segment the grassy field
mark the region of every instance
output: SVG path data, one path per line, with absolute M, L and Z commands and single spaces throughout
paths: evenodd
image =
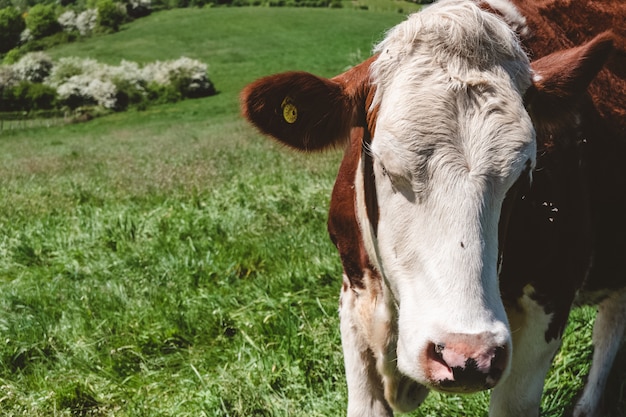
M 290 152 L 257 135 L 238 116 L 238 91 L 254 78 L 283 70 L 305 70 L 329 77 L 364 58 L 386 29 L 404 18 L 400 13 L 379 11 L 247 8 L 177 9 L 143 18 L 113 36 L 97 37 L 50 51 L 53 56 L 89 56 L 115 65 L 122 59 L 144 62 L 189 56 L 209 63 L 210 78 L 221 93 L 209 98 L 111 115 L 83 124 L 5 132 L 0 137 L 0 353 L 0 416 L 339 416 L 345 413 L 346 392 L 336 310 L 342 267 L 325 231 L 327 206 L 341 151 L 309 156 Z M 582 385 L 589 366 L 592 309 L 577 311 L 547 384 L 543 416 L 560 417 Z M 470 396 L 431 395 L 426 404 L 411 416 L 486 416 L 488 394 Z M 612 417 L 624 416 L 624 381 L 626 366 L 622 360 L 611 384 Z

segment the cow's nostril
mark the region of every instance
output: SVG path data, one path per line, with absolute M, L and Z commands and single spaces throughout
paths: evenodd
M 495 385 L 500 379 L 505 370 L 508 363 L 508 352 L 506 347 L 499 346 L 495 349 L 493 357 L 491 363 L 489 374 L 487 381 L 491 386 L 495 386 Z
M 446 361 L 444 357 L 445 344 L 441 343 L 431 343 L 429 349 L 428 358 L 430 362 L 437 363 L 437 367 L 440 368 L 440 371 L 444 371 L 444 373 L 439 375 L 444 375 L 447 373 L 451 375 L 451 370 Z

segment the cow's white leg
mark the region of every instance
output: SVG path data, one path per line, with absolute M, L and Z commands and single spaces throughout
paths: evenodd
M 592 365 L 584 391 L 574 409 L 573 417 L 600 417 L 600 401 L 616 355 L 621 345 L 626 324 L 626 289 L 613 294 L 599 304 L 597 317 L 593 329 L 593 339 L 594 349 Z
M 429 392 L 427 388 L 399 373 L 396 358 L 396 345 L 397 329 L 394 324 L 396 321 L 393 315 L 394 307 L 377 275 L 366 269 L 362 278 L 365 288 L 353 289 L 345 276 L 342 290 L 340 311 L 342 342 L 348 387 L 348 416 L 393 416 L 393 411 L 406 412 L 414 410 L 423 402 Z
M 538 304 L 529 296 L 532 292 L 532 287 L 527 287 L 517 306 L 508 310 L 513 342 L 513 347 L 511 369 L 510 374 L 494 388 L 491 395 L 490 412 L 490 417 L 538 417 L 545 378 L 550 367 L 552 360 L 560 345 L 561 339 L 554 339 L 547 342 L 545 335 L 552 318 L 552 314 L 546 314 L 542 306 Z
M 393 412 L 384 397 L 384 392 L 382 380 L 376 368 L 376 361 L 366 339 L 364 332 L 368 324 L 363 321 L 368 319 L 359 308 L 359 296 L 350 288 L 347 278 L 345 277 L 341 296 L 340 311 L 340 326 L 348 391 L 348 417 L 384 417 L 393 416 Z

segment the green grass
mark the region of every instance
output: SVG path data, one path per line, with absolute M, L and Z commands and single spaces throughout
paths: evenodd
M 328 201 L 341 154 L 339 150 L 313 156 L 292 153 L 261 137 L 238 117 L 238 91 L 254 78 L 274 72 L 301 69 L 330 77 L 367 54 L 373 42 L 381 38 L 383 31 L 403 18 L 402 14 L 371 11 L 249 8 L 177 10 L 153 14 L 124 28 L 122 32 L 60 47 L 50 52 L 55 56 L 89 56 L 112 64 L 124 59 L 145 62 L 188 56 L 210 63 L 210 76 L 220 91 L 218 96 L 107 116 L 84 124 L 6 132 L 0 135 L 0 356 L 0 416 L 339 416 L 345 413 L 346 392 L 336 306 L 342 267 L 325 231 Z M 559 417 L 582 385 L 588 366 L 592 310 L 579 310 L 546 387 L 544 416 Z M 434 394 L 413 416 L 485 416 L 489 397 L 485 393 L 466 397 Z M 613 381 L 611 395 L 619 404 L 612 416 L 624 414 L 623 383 L 626 367 L 622 360 Z

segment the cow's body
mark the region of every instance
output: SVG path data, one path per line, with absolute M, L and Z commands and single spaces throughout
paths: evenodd
M 572 304 L 599 304 L 599 312 L 594 328 L 594 359 L 587 386 L 573 412 L 574 416 L 598 416 L 600 411 L 599 403 L 609 371 L 622 340 L 626 321 L 626 201 L 626 171 L 623 160 L 626 152 L 626 4 L 620 1 L 564 1 L 515 0 L 516 6 L 526 18 L 529 31 L 522 39 L 533 60 L 587 42 L 607 29 L 613 29 L 616 51 L 589 86 L 588 93 L 576 100 L 569 97 L 532 108 L 537 133 L 538 157 L 532 184 L 511 197 L 514 206 L 503 249 L 503 259 L 500 277 L 502 294 L 514 334 L 514 355 L 511 377 L 493 391 L 491 407 L 493 416 L 536 415 L 545 376 L 558 347 Z M 534 391 L 532 402 L 515 395 L 520 390 Z
M 478 1 L 447 0 L 432 6 L 392 30 L 371 59 L 330 81 L 302 73 L 290 73 L 264 78 L 249 86 L 243 93 L 244 114 L 263 131 L 298 149 L 315 150 L 343 140 L 348 142 L 331 199 L 328 230 L 340 254 L 344 270 L 340 314 L 349 396 L 349 416 L 384 416 L 418 407 L 430 389 L 454 392 L 469 392 L 493 387 L 490 416 L 537 416 L 545 375 L 556 350 L 573 301 L 602 303 L 594 332 L 596 352 L 588 386 L 574 412 L 576 417 L 597 415 L 602 388 L 623 334 L 626 299 L 626 230 L 626 175 L 618 166 L 626 146 L 624 52 L 621 35 L 599 34 L 625 18 L 624 7 L 606 1 L 602 24 L 580 31 L 573 22 L 590 21 L 581 14 L 587 7 L 597 20 L 599 13 L 585 2 L 520 2 L 517 6 L 504 0 Z M 615 40 L 618 51 L 601 72 Z M 535 60 L 531 86 L 531 69 L 526 52 Z M 568 7 L 568 21 L 558 13 Z M 500 267 L 500 290 L 496 269 Z

